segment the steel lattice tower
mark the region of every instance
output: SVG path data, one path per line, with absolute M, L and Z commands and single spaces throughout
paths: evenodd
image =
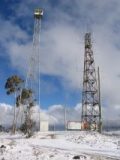
M 34 25 L 33 42 L 33 48 L 31 56 L 30 54 L 30 59 L 28 72 L 26 80 L 26 88 L 28 88 L 32 89 L 33 93 L 34 93 L 34 97 L 37 101 L 40 107 L 40 35 L 41 23 L 41 19 L 43 15 L 43 10 L 41 9 L 36 9 L 34 13 Z
M 85 36 L 85 49 L 84 62 L 84 66 L 83 83 L 82 100 L 82 129 L 85 130 L 95 130 L 100 131 L 101 125 L 101 111 L 99 97 L 99 87 L 97 83 L 96 73 L 95 66 L 94 58 L 92 48 L 91 39 L 91 35 L 90 33 L 86 33 Z

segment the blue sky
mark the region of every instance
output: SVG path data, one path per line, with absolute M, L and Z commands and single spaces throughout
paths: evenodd
M 51 23 L 48 25 L 51 25 L 52 21 L 56 21 L 56 18 L 50 16 L 50 12 L 49 10 L 47 15 L 47 12 L 48 8 L 46 6 L 50 5 L 54 13 L 54 8 L 58 7 L 59 10 L 60 1 L 56 2 L 57 1 L 52 1 L 49 3 L 46 1 L 40 2 L 34 3 L 36 2 L 31 2 L 30 5 L 28 0 L 28 4 L 29 6 L 30 8 L 29 13 L 26 14 L 26 10 L 24 8 L 29 7 L 24 5 L 28 5 L 26 4 L 20 2 L 22 1 L 1 1 L 0 11 L 1 18 L 9 22 L 13 25 L 19 26 L 21 30 L 23 30 L 28 34 L 29 38 L 28 42 L 32 41 L 33 31 L 33 25 L 34 21 L 33 16 L 33 12 L 36 7 L 38 5 L 44 9 L 44 16 L 42 22 L 42 30 L 44 30 L 47 28 L 46 24 Z M 80 90 L 73 90 L 68 88 L 70 87 L 64 87 L 63 82 L 63 77 L 50 74 L 47 74 L 41 73 L 41 106 L 45 107 L 45 108 L 51 105 L 56 104 L 66 104 L 70 106 L 73 106 L 79 102 L 80 102 L 80 94 L 81 96 Z M 0 84 L 1 84 L 0 89 L 2 94 L 1 97 L 0 102 L 4 102 L 12 104 L 14 103 L 13 97 L 12 96 L 10 97 L 6 95 L 4 87 L 6 79 L 10 76 L 14 74 L 17 74 L 21 76 L 25 79 L 25 74 L 22 75 L 22 70 L 20 70 L 16 67 L 11 64 L 11 60 L 9 56 L 8 55 L 7 47 L 4 47 L 2 44 L 0 47 L 0 52 L 1 52 L 0 56 L 2 76 L 1 75 Z M 24 38 L 20 39 L 15 37 L 12 34 L 13 38 L 9 37 L 7 41 L 16 42 L 20 44 L 21 46 L 21 42 L 23 44 L 27 43 L 24 39 Z M 24 13 L 21 12 L 21 8 L 20 5 L 21 5 L 23 4 L 23 9 L 22 7 Z M 44 45 L 45 45 L 44 42 L 40 42 Z M 65 6 L 66 10 L 68 9 Z M 19 12 L 19 8 L 20 6 L 20 10 Z M 45 36 L 42 34 L 41 32 L 42 36 Z
M 110 112 L 109 116 L 113 119 L 120 119 L 120 92 L 120 81 L 119 77 L 120 73 L 120 28 L 120 1 L 118 0 L 73 0 L 28 0 L 24 1 L 14 0 L 1 0 L 0 9 L 0 67 L 0 93 L 1 91 L 0 102 L 2 103 L 13 104 L 13 98 L 9 97 L 5 94 L 4 85 L 5 81 L 10 75 L 17 74 L 25 78 L 27 70 L 27 62 L 31 51 L 33 31 L 33 21 L 34 23 L 33 15 L 34 9 L 39 6 L 44 9 L 44 15 L 42 21 L 40 51 L 41 85 L 41 104 L 42 108 L 46 109 L 50 106 L 59 104 L 62 105 L 66 104 L 72 108 L 81 103 L 82 78 L 83 74 L 84 43 L 84 34 L 89 30 L 92 34 L 92 41 L 96 67 L 100 66 L 101 82 L 102 108 L 104 115 L 108 115 L 108 109 Z

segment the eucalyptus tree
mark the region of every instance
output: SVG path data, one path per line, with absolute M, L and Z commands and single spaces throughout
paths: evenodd
M 15 103 L 14 110 L 13 125 L 12 130 L 14 134 L 16 130 L 16 100 L 17 96 L 21 94 L 21 92 L 24 82 L 24 80 L 19 77 L 20 76 L 14 75 L 10 77 L 6 80 L 5 87 L 7 95 L 10 95 L 14 94 Z
M 31 115 L 32 117 L 32 108 L 33 108 L 35 104 L 34 103 L 35 101 L 33 97 L 33 91 L 30 89 L 23 88 L 21 94 L 22 95 L 19 95 L 16 99 L 16 106 L 20 107 L 18 106 L 22 105 L 26 106 L 24 113 L 25 113 L 25 120 L 23 124 L 21 125 L 21 129 L 26 135 L 27 133 L 27 137 L 30 137 L 32 134 L 32 129 L 35 123 L 33 121 Z

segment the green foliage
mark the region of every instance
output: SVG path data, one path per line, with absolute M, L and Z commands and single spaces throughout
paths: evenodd
M 15 102 L 16 100 L 16 96 L 19 95 L 22 87 L 22 85 L 24 81 L 25 80 L 22 80 L 19 76 L 15 75 L 14 75 L 10 77 L 9 77 L 6 82 L 5 85 L 5 87 L 7 95 L 10 95 L 14 93 L 15 95 Z M 14 112 L 13 127 L 13 133 L 15 133 L 16 127 L 16 111 L 14 106 Z
M 5 88 L 7 91 L 5 92 L 9 95 L 17 91 L 20 91 L 21 87 L 20 85 L 25 81 L 23 80 L 19 77 L 16 75 L 12 75 L 14 76 L 9 77 L 6 82 L 5 84 Z
M 21 103 L 22 104 L 24 105 L 28 103 L 29 103 L 30 99 L 31 101 L 32 94 L 33 94 L 31 89 L 24 89 L 26 88 L 22 89 L 22 90 L 21 94 L 17 96 L 16 101 L 16 106 L 19 107 Z

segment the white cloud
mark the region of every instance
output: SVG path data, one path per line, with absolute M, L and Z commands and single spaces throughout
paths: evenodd
M 74 109 L 76 109 L 74 110 L 80 113 L 81 113 L 82 109 L 82 104 L 80 103 L 81 104 L 77 104 Z
M 86 28 L 89 23 L 88 30 L 92 28 L 93 34 L 93 44 L 96 66 L 99 65 L 100 66 L 101 80 L 101 89 L 102 101 L 107 103 L 106 112 L 105 116 L 109 116 L 108 110 L 116 115 L 118 110 L 113 106 L 120 105 L 119 90 L 120 92 L 120 79 L 118 75 L 120 74 L 119 68 L 120 64 L 120 47 L 119 43 L 120 39 L 120 33 L 119 31 L 120 21 L 119 17 L 120 13 L 120 1 L 116 0 L 103 0 L 105 1 L 88 0 L 84 1 L 84 0 L 78 1 L 80 0 L 70 1 L 66 0 L 61 2 L 59 6 L 55 10 L 52 6 L 48 1 L 45 2 L 46 6 L 46 15 L 49 14 L 47 23 L 43 19 L 44 27 L 42 24 L 41 39 L 41 72 L 45 74 L 53 75 L 62 77 L 62 82 L 65 86 L 73 89 L 77 89 L 82 87 L 83 66 L 84 46 L 84 35 Z M 26 68 L 26 63 L 25 63 L 27 55 L 29 55 L 31 43 L 29 40 L 30 36 L 17 25 L 19 24 L 14 24 L 10 21 L 2 20 L 0 21 L 1 29 L 0 36 L 0 40 L 6 49 L 13 65 L 23 72 L 23 68 Z M 28 15 L 32 15 L 33 10 L 31 8 L 33 7 L 27 7 L 28 3 L 31 6 L 33 2 L 32 0 L 24 3 L 22 0 L 17 17 Z M 23 4 L 26 5 L 24 15 L 21 11 Z M 18 43 L 21 41 L 25 41 L 25 43 Z M 115 115 L 112 117 L 117 119 Z
M 55 125 L 59 125 L 64 124 L 64 117 L 65 109 L 66 109 L 66 120 L 69 121 L 81 121 L 81 104 L 78 104 L 73 108 L 63 108 L 65 107 L 61 105 L 57 105 L 49 106 L 49 108 L 45 110 L 41 109 L 40 111 L 38 106 L 37 106 L 33 109 L 32 116 L 34 121 L 35 121 L 38 127 L 39 124 L 39 117 L 42 121 L 47 120 L 48 120 L 50 125 L 57 124 Z M 120 115 L 119 111 L 120 109 L 120 105 L 116 105 L 115 107 L 114 105 L 114 111 L 112 106 L 109 107 L 109 117 L 108 114 L 108 107 L 103 107 L 102 110 L 103 126 L 107 125 L 109 126 L 111 125 L 115 127 L 118 126 L 120 127 L 119 120 L 120 122 Z M 0 116 L 0 124 L 2 124 L 4 126 L 12 126 L 13 118 L 13 107 L 10 105 L 3 103 L 1 103 L 0 106 L 0 111 L 1 109 Z M 21 111 L 20 113 L 17 120 L 18 123 L 16 124 L 20 125 L 21 121 Z M 40 112 L 40 118 L 39 115 L 39 110 Z
M 119 109 L 120 111 L 120 105 L 110 105 L 109 107 L 105 106 L 102 108 L 102 114 L 103 122 L 103 126 L 109 126 L 116 127 L 116 126 L 120 127 L 120 122 L 119 124 L 120 120 L 120 114 Z
M 0 125 L 4 126 L 5 127 L 11 127 L 13 123 L 13 117 L 14 111 L 13 106 L 9 105 L 10 104 L 0 103 Z M 38 106 L 35 106 L 32 110 L 32 118 L 36 123 L 37 127 L 39 124 L 39 120 L 44 121 L 49 121 L 49 125 L 50 123 L 51 125 L 55 123 L 57 123 L 58 125 L 59 121 L 58 123 L 58 118 L 54 116 L 51 114 L 49 114 L 49 110 L 46 110 L 40 109 L 40 111 Z M 24 120 L 24 109 L 22 107 L 22 105 L 19 111 L 18 108 L 16 108 L 17 122 L 17 126 L 20 126 L 21 125 L 21 121 L 23 124 Z M 53 108 L 53 113 L 55 112 Z M 58 110 L 60 109 L 59 107 Z M 22 121 L 21 120 L 22 117 Z M 19 115 L 18 113 L 19 112 Z
M 6 57 L 10 58 L 11 64 L 8 64 L 10 68 L 11 66 L 11 65 L 16 68 L 21 72 L 23 73 L 23 71 L 25 72 L 28 68 L 29 67 L 25 64 L 28 64 L 28 58 L 31 53 L 31 46 L 32 46 L 29 40 L 30 38 L 28 34 L 19 27 L 20 26 L 8 20 L 1 18 L 0 21 L 1 30 L 0 33 L 0 43 L 3 48 L 2 52 L 0 52 L 0 55 Z
M 13 118 L 12 114 L 13 114 L 12 106 L 4 103 L 1 103 L 0 106 L 0 124 L 2 124 L 4 126 L 8 126 L 12 124 Z

